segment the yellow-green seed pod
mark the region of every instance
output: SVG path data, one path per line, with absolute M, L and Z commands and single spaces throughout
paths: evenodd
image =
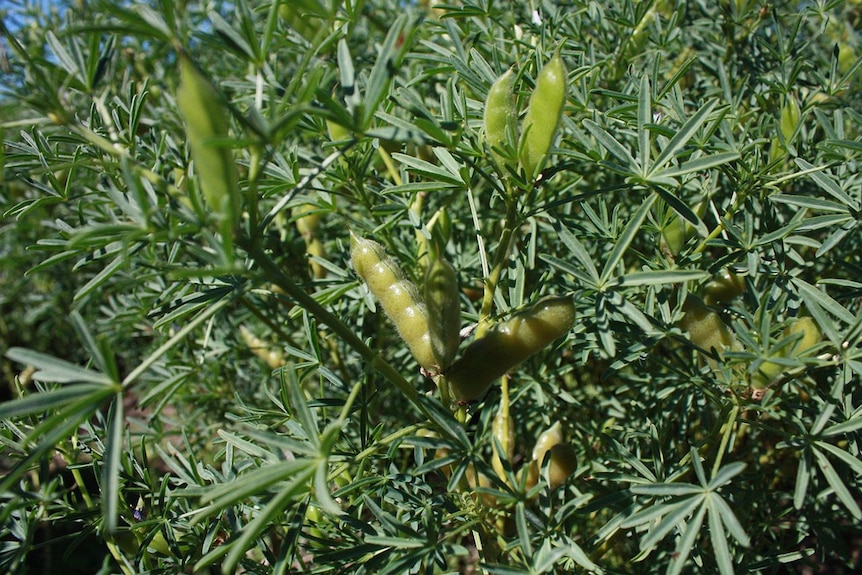
M 789 143 L 792 139 L 800 122 L 800 110 L 795 98 L 791 95 L 788 95 L 785 103 L 780 112 L 780 122 L 779 127 L 785 143 Z
M 316 238 L 312 238 L 307 242 L 306 249 L 307 256 L 323 259 L 327 257 L 326 251 L 324 245 L 320 239 Z M 327 274 L 326 268 L 314 259 L 309 259 L 309 264 L 313 277 L 319 279 L 325 278 Z
M 484 337 L 473 342 L 453 364 L 446 374 L 453 397 L 459 402 L 468 402 L 480 398 L 494 381 L 531 356 L 567 333 L 573 325 L 575 314 L 573 302 L 570 297 L 549 297 L 541 300 L 532 307 L 487 331 Z
M 549 428 L 540 434 L 537 440 L 532 453 L 532 458 L 537 464 L 541 465 L 547 452 L 554 446 L 564 442 L 562 427 L 561 423 L 557 421 Z
M 674 256 L 678 255 L 689 238 L 693 236 L 695 231 L 695 227 L 687 221 L 679 216 L 677 212 L 672 212 L 665 226 L 661 231 L 660 247 L 664 253 Z M 708 206 L 707 200 L 703 200 L 697 204 L 694 208 L 695 213 L 702 218 L 706 213 Z
M 787 338 L 801 334 L 801 338 L 789 346 L 782 347 L 776 358 L 780 360 L 786 358 L 797 359 L 816 346 L 822 340 L 822 335 L 814 319 L 810 317 L 800 317 L 794 321 L 783 330 L 783 337 Z M 755 389 L 761 389 L 766 387 L 789 369 L 787 365 L 774 361 L 772 356 L 759 364 L 758 371 L 751 375 L 751 386 Z
M 784 336 L 788 337 L 802 333 L 802 337 L 793 346 L 787 355 L 798 356 L 803 354 L 818 344 L 822 340 L 822 335 L 816 322 L 812 317 L 800 317 L 784 329 Z
M 483 118 L 487 145 L 497 166 L 501 168 L 506 165 L 513 163 L 499 152 L 505 148 L 509 132 L 515 135 L 517 114 L 513 89 L 513 73 L 510 68 L 493 83 L 486 98 Z M 513 140 L 517 142 L 517 137 Z
M 271 347 L 264 341 L 251 332 L 247 327 L 241 325 L 240 333 L 244 341 L 254 355 L 263 360 L 270 368 L 275 369 L 285 365 L 283 353 Z
M 437 371 L 439 367 L 433 349 L 427 308 L 422 301 L 414 285 L 404 277 L 399 267 L 385 252 L 382 246 L 372 240 L 361 238 L 351 233 L 351 260 L 354 268 L 395 326 L 400 336 L 405 342 L 419 365 L 430 371 Z
M 725 324 L 718 315 L 705 306 L 702 301 L 693 296 L 689 296 L 684 305 L 685 314 L 679 324 L 680 329 L 689 333 L 690 341 L 707 352 L 714 348 L 720 354 L 726 349 L 733 346 L 733 336 Z
M 437 257 L 431 264 L 426 273 L 424 289 L 425 301 L 430 319 L 431 333 L 431 339 L 438 365 L 441 370 L 447 369 L 456 354 L 460 343 L 460 328 L 461 318 L 460 314 L 458 278 L 454 267 L 447 261 L 441 257 Z
M 567 71 L 558 50 L 540 72 L 536 80 L 536 86 L 530 98 L 528 108 L 522 124 L 519 146 L 519 154 L 520 164 L 528 178 L 535 179 L 539 171 L 543 168 L 554 140 L 561 119 L 566 98 L 567 78 Z
M 329 137 L 332 142 L 337 142 L 351 139 L 351 134 L 350 130 L 340 124 L 328 119 L 326 121 L 327 132 Z
M 728 303 L 743 293 L 745 289 L 745 281 L 744 276 L 739 275 L 728 270 L 724 269 L 712 280 L 704 286 L 703 293 L 703 300 L 706 305 L 714 305 L 720 303 Z
M 294 218 L 295 225 L 301 236 L 307 240 L 315 237 L 321 221 L 321 216 L 320 212 L 316 212 L 316 207 L 311 204 L 304 204 L 291 209 L 291 213 Z
M 215 216 L 227 226 L 222 232 L 230 231 L 236 223 L 240 214 L 240 196 L 237 171 L 231 150 L 218 141 L 228 138 L 228 111 L 221 97 L 212 85 L 197 69 L 187 56 L 180 54 L 180 84 L 176 100 L 186 124 L 191 151 L 203 196 Z

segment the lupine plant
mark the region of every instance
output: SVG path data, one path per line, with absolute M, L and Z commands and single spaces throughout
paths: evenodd
M 0 571 L 11 573 L 621 573 L 859 572 L 862 542 L 862 176 L 862 6 L 859 2 L 454 0 L 446 2 L 391 0 L 80 0 L 51 3 L 17 0 L 0 5 L 0 204 L 3 230 L 0 236 Z

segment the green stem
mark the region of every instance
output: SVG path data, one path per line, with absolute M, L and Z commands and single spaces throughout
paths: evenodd
M 503 269 L 507 262 L 516 225 L 517 218 L 516 201 L 512 199 L 507 199 L 507 214 L 491 270 L 485 281 L 483 298 L 478 325 L 475 332 L 475 339 L 481 338 L 490 326 L 490 318 L 493 307 L 494 295 Z
M 721 466 L 722 460 L 734 428 L 739 411 L 739 405 L 734 405 L 723 428 L 722 437 L 720 445 L 716 455 L 716 459 L 713 466 L 711 477 L 715 477 Z

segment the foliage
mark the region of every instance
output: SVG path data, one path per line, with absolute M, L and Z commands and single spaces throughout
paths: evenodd
M 388 0 L 73 2 L 58 8 L 20 0 L 2 8 L 2 226 L 0 245 L 0 351 L 3 355 L 1 565 L 6 572 L 36 572 L 39 548 L 60 542 L 68 553 L 94 543 L 106 550 L 102 572 L 529 573 L 588 571 L 611 573 L 773 572 L 814 563 L 849 572 L 859 568 L 862 400 L 862 221 L 861 6 L 857 1 L 800 3 L 461 0 L 438 5 Z M 578 318 L 569 334 L 527 360 L 477 402 L 449 404 L 444 375 L 424 372 L 349 264 L 350 231 L 381 243 L 409 280 L 421 286 L 430 253 L 446 257 L 458 273 L 462 327 L 478 323 L 478 335 L 548 295 L 571 296 Z M 537 179 L 518 168 L 518 137 L 505 117 L 492 150 L 483 133 L 484 104 L 493 82 L 510 68 L 517 111 L 526 110 L 539 70 L 557 52 L 567 68 L 567 98 L 557 140 Z M 535 438 L 558 420 L 577 456 L 577 470 L 561 487 L 528 475 Z M 180 61 L 209 84 L 198 87 L 229 136 L 193 136 L 213 153 L 190 153 L 186 121 L 196 110 L 180 89 Z M 702 339 L 692 324 L 708 316 L 722 336 Z M 716 280 L 741 277 L 741 294 L 715 290 Z M 234 157 L 237 172 L 209 160 Z M 235 195 L 216 210 L 219 188 Z M 213 173 L 239 178 L 219 187 Z

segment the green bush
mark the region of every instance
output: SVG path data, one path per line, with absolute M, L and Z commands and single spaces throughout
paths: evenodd
M 0 326 L 4 402 L 0 404 L 0 569 L 12 573 L 71 571 L 114 573 L 445 573 L 681 573 L 782 572 L 816 565 L 835 573 L 858 571 L 862 528 L 862 390 L 862 116 L 859 2 L 686 2 L 454 0 L 447 5 L 393 0 L 74 2 L 59 8 L 23 0 L 0 8 L 2 23 Z M 458 293 L 462 342 L 453 362 L 488 332 L 527 358 L 475 401 L 453 401 L 448 381 L 454 293 Z M 565 103 L 552 148 L 542 157 L 545 138 L 521 135 L 539 72 L 557 52 L 565 75 Z M 549 334 L 527 311 L 546 295 L 572 299 L 575 326 L 541 350 L 517 348 L 518 332 L 544 344 Z M 386 252 L 386 279 L 366 288 L 350 264 L 350 233 L 376 241 Z M 441 259 L 452 263 L 460 289 L 440 285 L 421 297 L 427 269 Z M 502 372 L 500 352 L 473 350 L 462 373 Z M 501 91 L 490 119 L 483 112 L 490 87 L 509 69 L 515 116 Z M 553 129 L 555 119 L 533 109 L 529 129 Z M 435 353 L 421 370 L 411 353 L 425 346 L 429 337 Z M 425 314 L 418 329 L 398 313 Z M 531 171 L 519 164 L 528 140 Z

